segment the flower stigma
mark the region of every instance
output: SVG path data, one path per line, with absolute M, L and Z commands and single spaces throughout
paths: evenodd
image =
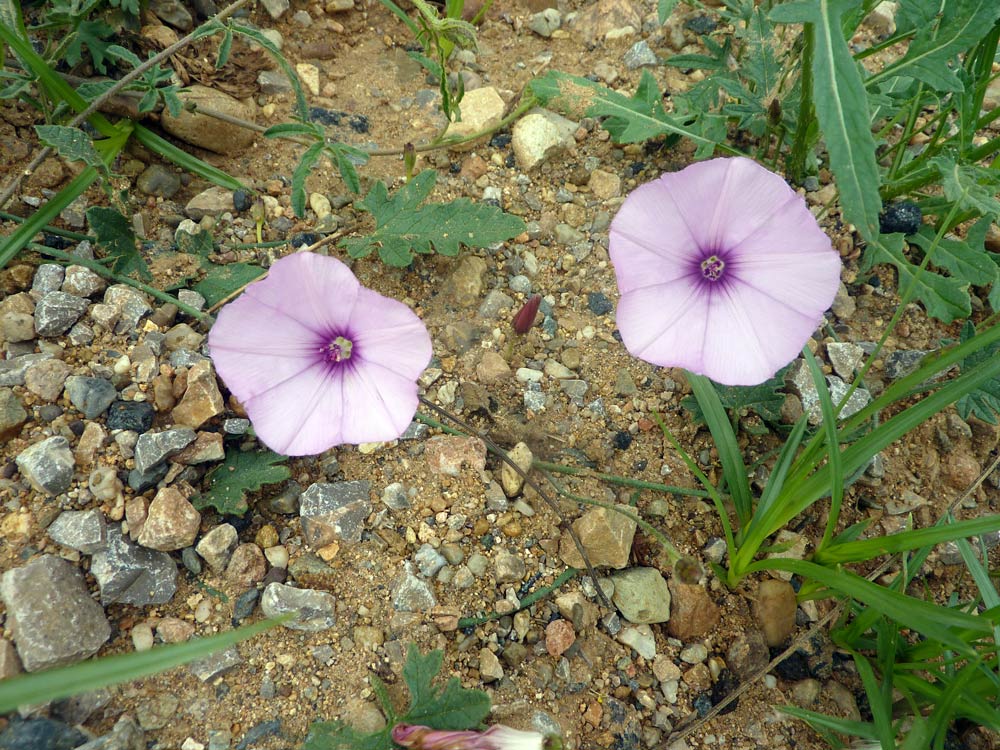
M 350 359 L 352 354 L 353 343 L 348 339 L 342 336 L 337 336 L 327 345 L 326 357 L 329 362 L 336 363 Z
M 702 275 L 706 280 L 714 282 L 719 280 L 722 276 L 725 268 L 725 262 L 714 254 L 701 262 L 700 266 Z

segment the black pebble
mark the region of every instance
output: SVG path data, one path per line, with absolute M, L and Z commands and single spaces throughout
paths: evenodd
M 613 303 L 601 292 L 590 292 L 587 296 L 588 307 L 592 313 L 599 316 L 604 315 L 610 312 L 614 309 Z
M 708 34 L 715 30 L 718 25 L 713 19 L 705 15 L 700 15 L 689 19 L 684 24 L 684 28 L 698 35 Z
M 516 160 L 513 153 L 509 154 L 505 160 L 505 166 L 508 168 L 512 168 L 516 165 Z
M 0 748 L 7 750 L 71 750 L 87 741 L 87 737 L 77 730 L 61 722 L 45 718 L 23 720 L 16 720 L 0 733 Z
M 729 669 L 723 669 L 720 673 L 718 679 L 711 689 L 711 696 L 712 704 L 716 705 L 721 702 L 738 687 L 739 683 L 733 674 Z M 722 714 L 728 713 L 736 709 L 739 701 L 735 700 L 719 712 Z
M 807 655 L 800 650 L 798 650 L 781 662 L 776 666 L 775 671 L 780 678 L 790 681 L 798 681 L 806 678 L 810 676 L 810 671 Z M 776 653 L 772 653 L 772 659 L 780 650 L 779 648 Z
M 370 123 L 367 117 L 363 115 L 351 115 L 348 121 L 349 127 L 357 133 L 361 134 L 368 133 L 370 129 Z
M 64 413 L 63 408 L 56 404 L 46 404 L 38 408 L 38 416 L 44 423 L 50 423 L 60 416 Z
M 222 522 L 230 524 L 236 529 L 238 533 L 242 533 L 250 527 L 251 523 L 251 519 L 248 517 L 244 517 L 233 515 L 227 515 L 222 518 Z
M 238 598 L 234 604 L 233 619 L 233 624 L 237 625 L 252 614 L 261 593 L 255 587 L 247 591 Z
M 296 234 L 292 237 L 291 242 L 292 247 L 295 248 L 312 245 L 319 241 L 323 238 L 319 234 L 304 232 Z
M 324 125 L 331 126 L 340 126 L 343 117 L 346 113 L 329 110 L 321 107 L 311 107 L 309 110 L 309 119 L 314 122 L 318 122 Z
M 233 194 L 233 201 L 235 210 L 240 213 L 249 210 L 252 204 L 252 200 L 249 191 L 242 189 L 236 189 Z
M 626 430 L 616 432 L 612 441 L 615 448 L 622 450 L 629 448 L 633 441 L 632 435 Z
M 511 132 L 505 132 L 501 133 L 498 133 L 493 136 L 489 142 L 489 146 L 496 148 L 505 148 L 511 143 L 512 137 Z
M 153 425 L 155 410 L 149 402 L 115 401 L 109 408 L 107 414 L 107 426 L 109 430 L 131 430 L 141 434 L 147 432 Z
M 490 551 L 495 543 L 495 537 L 490 533 L 488 533 L 483 536 L 481 540 L 481 544 L 485 550 Z
M 902 201 L 886 206 L 879 219 L 881 234 L 902 233 L 906 235 L 911 235 L 917 232 L 922 224 L 922 211 L 915 203 L 908 201 Z
M 62 236 L 50 233 L 43 233 L 43 244 L 49 247 L 62 250 L 68 248 L 72 245 L 71 241 Z
M 186 569 L 194 575 L 199 575 L 202 571 L 203 568 L 199 557 L 193 547 L 187 547 L 182 550 L 181 557 L 183 563 Z

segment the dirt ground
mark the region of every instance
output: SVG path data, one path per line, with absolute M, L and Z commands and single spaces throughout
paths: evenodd
M 698 696 L 711 692 L 731 643 L 758 627 L 753 608 L 757 579 L 730 591 L 709 573 L 704 585 L 722 613 L 718 625 L 697 640 L 707 650 L 707 685 L 679 658 L 684 644 L 653 624 L 657 659 L 646 660 L 594 622 L 576 630 L 576 643 L 561 658 L 548 655 L 545 628 L 559 613 L 552 597 L 533 606 L 520 660 L 512 664 L 502 658 L 517 637 L 509 617 L 464 631 L 442 630 L 429 615 L 395 611 L 390 594 L 406 562 L 429 537 L 492 560 L 505 549 L 523 559 L 532 588 L 548 584 L 565 568 L 558 554 L 560 518 L 532 491 L 500 512 L 487 505 L 489 480 L 500 475 L 500 461 L 490 455 L 484 473 L 467 468 L 456 478 L 434 472 L 421 439 L 380 446 L 369 452 L 343 446 L 321 457 L 291 460 L 292 478 L 303 487 L 328 479 L 331 459 L 339 463 L 338 479 L 371 481 L 374 509 L 361 542 L 344 545 L 309 577 L 307 585 L 337 597 L 337 625 L 313 634 L 278 628 L 237 647 L 243 663 L 215 681 L 203 684 L 186 668 L 116 688 L 85 726 L 97 734 L 108 730 L 123 713 L 144 717 L 150 748 L 291 748 L 301 744 L 312 721 L 341 718 L 363 727 L 376 720 L 369 673 L 381 675 L 401 703 L 406 692 L 400 675 L 406 644 L 445 649 L 444 673 L 491 694 L 492 719 L 525 729 L 556 723 L 568 748 L 819 748 L 827 746 L 805 725 L 781 714 L 775 707 L 800 700 L 795 687 L 818 675 L 824 689 L 807 707 L 843 716 L 852 704 L 828 685 L 839 681 L 863 707 L 862 692 L 848 660 L 832 656 L 822 631 L 803 646 L 808 653 L 826 654 L 827 667 L 807 674 L 775 673 L 755 681 L 732 710 L 703 724 L 681 741 L 675 733 L 698 718 Z M 698 485 L 650 419 L 657 410 L 683 444 L 714 477 L 719 470 L 709 435 L 679 405 L 687 390 L 682 373 L 653 367 L 630 357 L 616 336 L 613 314 L 594 314 L 588 294 L 599 293 L 616 303 L 617 291 L 607 252 L 607 229 L 585 232 L 593 250 L 579 258 L 554 236 L 554 225 L 614 212 L 623 198 L 596 199 L 579 175 L 599 168 L 622 177 L 621 193 L 692 160 L 691 150 L 614 146 L 596 124 L 583 122 L 574 147 L 523 178 L 503 137 L 461 151 L 421 153 L 417 166 L 439 170 L 435 200 L 464 196 L 481 201 L 485 188 L 500 188 L 504 208 L 541 228 L 493 250 L 465 251 L 486 261 L 482 289 L 473 304 L 459 305 L 449 290 L 457 264 L 453 259 L 422 255 L 410 269 L 390 269 L 371 257 L 351 265 L 362 283 L 412 306 L 431 332 L 439 377 L 423 389 L 507 449 L 524 440 L 538 458 L 635 479 L 693 488 Z M 335 13 L 297 0 L 277 22 L 261 7 L 252 7 L 250 21 L 281 33 L 288 60 L 318 66 L 321 92 L 309 96 L 309 105 L 366 117 L 368 132 L 333 127 L 330 134 L 359 146 L 394 148 L 431 139 L 442 121 L 433 104 L 422 106 L 417 91 L 434 89 L 404 52 L 414 44 L 406 27 L 376 2 Z M 907 518 L 884 509 L 911 491 L 928 501 L 913 510 L 916 525 L 930 525 L 991 461 L 999 441 L 997 428 L 971 419 L 966 432 L 947 411 L 886 451 L 884 476 L 860 482 L 849 489 L 843 525 L 870 517 L 876 530 L 896 531 Z M 464 68 L 514 105 L 529 80 L 548 69 L 588 76 L 604 64 L 619 72 L 615 87 L 631 90 L 640 74 L 621 62 L 638 35 L 587 46 L 569 23 L 550 40 L 529 31 L 527 17 L 548 6 L 547 0 L 497 1 L 481 27 L 475 61 Z M 505 351 L 510 316 L 528 295 L 509 288 L 511 277 L 524 273 L 526 252 L 537 262 L 530 289 L 555 298 L 556 333 L 536 327 L 512 349 L 511 370 L 569 356 L 588 391 L 580 404 L 554 386 L 544 412 L 525 409 L 523 383 L 512 376 L 485 385 L 476 370 L 486 351 Z M 168 604 L 152 607 L 108 606 L 113 636 L 101 653 L 129 652 L 135 626 L 173 617 L 191 624 L 196 637 L 231 629 L 234 605 L 247 587 L 207 570 L 197 577 L 180 566 L 179 590 Z M 722 534 L 714 508 L 700 499 L 613 486 L 591 477 L 556 479 L 577 495 L 631 504 L 682 552 L 706 562 L 706 545 Z M 828 317 L 839 341 L 876 341 L 896 308 L 895 276 L 882 268 L 859 277 L 856 248 L 833 212 L 823 219 L 844 259 L 842 278 L 857 308 L 848 318 Z M 56 505 L 35 493 L 15 493 L 1 487 L 0 570 L 18 567 L 37 553 L 51 552 L 88 565 L 45 535 Z M 302 147 L 259 137 L 242 154 L 224 156 L 193 148 L 198 156 L 290 206 L 288 182 Z M 314 560 L 296 516 L 277 513 L 266 502 L 284 489 L 273 485 L 252 497 L 239 540 L 248 543 L 276 533 L 294 561 Z M 489 571 L 468 588 L 432 582 L 439 604 L 465 616 L 494 611 L 522 587 L 496 581 Z M 929 349 L 958 334 L 911 305 L 885 351 Z M 133 203 L 154 246 L 173 237 L 172 206 L 134 194 Z M 967 576 L 932 556 L 921 578 L 938 599 L 972 590 Z M 289 118 L 291 96 L 261 94 L 251 80 L 245 94 L 259 104 L 257 123 L 267 127 Z M 681 8 L 677 26 L 685 44 L 672 48 L 668 30 L 641 34 L 661 56 L 700 49 L 683 22 L 701 12 Z M 74 368 L 133 345 L 109 334 L 83 350 L 67 345 L 64 360 Z M 402 184 L 402 158 L 388 155 L 361 167 L 363 190 L 375 179 Z M 639 530 L 631 563 L 671 571 L 654 538 Z M 308 189 L 335 198 L 349 195 L 333 169 L 325 165 L 308 178 Z M 997 511 L 998 490 L 988 481 L 963 505 L 962 517 Z M 43 434 L 43 425 L 30 423 L 1 448 L 0 467 Z M 513 297 L 516 306 L 494 319 L 481 319 L 477 307 L 491 288 Z M 389 512 L 378 498 L 392 481 L 409 489 L 412 508 Z M 0 106 L 0 135 L 26 140 L 29 120 Z M 346 234 L 371 231 L 370 218 L 346 205 L 336 210 Z M 822 502 L 793 528 L 808 541 L 822 535 Z M 488 682 L 481 673 L 483 648 L 501 655 L 504 677 Z M 58 500 L 58 510 L 101 506 L 88 492 L 75 490 Z M 265 239 L 281 239 L 315 227 L 312 213 L 281 231 L 265 225 Z M 681 70 L 660 66 L 652 71 L 669 89 L 686 85 Z M 208 185 L 186 178 L 173 203 L 180 207 Z M 829 606 L 799 610 L 799 638 Z M 774 436 L 743 436 L 758 456 L 777 445 Z M 675 701 L 665 698 L 661 683 L 680 670 Z M 233 241 L 236 222 L 213 229 L 222 246 Z M 558 508 L 572 521 L 586 508 L 562 498 Z M 142 168 L 157 159 L 139 147 L 128 154 Z M 8 155 L 8 170 L 30 159 L 28 148 Z M 200 522 L 203 534 L 223 520 L 207 511 Z M 873 392 L 885 381 L 879 364 L 869 379 Z M 588 590 L 577 577 L 557 593 Z M 832 340 L 828 330 L 815 334 L 816 351 Z M 203 601 L 210 603 L 207 620 L 194 617 Z M 311 14 L 309 26 L 293 20 L 301 9 Z M 588 4 L 559 4 L 564 16 Z M 285 250 L 251 252 L 261 260 Z M 107 462 L 124 468 L 124 460 L 108 453 Z M 600 397 L 604 415 L 587 407 Z M 760 425 L 750 414 L 743 425 Z

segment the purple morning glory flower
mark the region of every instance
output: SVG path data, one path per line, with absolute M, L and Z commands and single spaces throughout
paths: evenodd
M 616 321 L 629 353 L 653 364 L 686 368 L 726 385 L 753 385 L 762 383 L 795 358 L 817 327 L 839 288 L 840 258 L 803 201 L 782 178 L 749 159 L 740 157 L 703 161 L 636 188 L 625 201 L 610 227 L 610 253 L 621 295 Z
M 363 287 L 344 263 L 336 259 L 309 253 L 297 253 L 274 262 L 266 278 L 250 285 L 238 299 L 222 308 L 209 334 L 209 348 L 218 374 L 245 409 L 259 439 L 273 451 L 287 455 L 315 455 L 339 444 L 385 441 L 399 437 L 409 425 L 417 405 L 417 380 L 433 354 L 429 335 L 421 320 L 404 304 Z

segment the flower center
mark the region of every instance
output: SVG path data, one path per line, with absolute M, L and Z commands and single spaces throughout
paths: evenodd
M 326 357 L 329 362 L 336 363 L 350 359 L 352 354 L 353 343 L 348 339 L 342 336 L 337 336 L 327 345 L 326 352 Z
M 703 278 L 713 282 L 718 281 L 723 275 L 725 267 L 725 262 L 716 255 L 713 254 L 701 262 L 700 267 Z

